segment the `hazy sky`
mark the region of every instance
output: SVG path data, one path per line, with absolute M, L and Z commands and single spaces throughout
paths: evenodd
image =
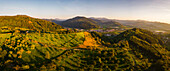
M 96 17 L 103 17 L 115 19 L 119 19 L 136 20 L 136 19 L 147 20 L 157 21 L 166 22 L 170 23 L 170 0 L 0 0 L 0 15 L 8 15 L 25 14 L 33 17 L 44 18 L 59 18 L 64 19 L 71 18 L 77 16 Z

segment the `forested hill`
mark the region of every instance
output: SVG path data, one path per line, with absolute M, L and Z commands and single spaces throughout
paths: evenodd
M 112 42 L 113 46 L 121 48 L 125 48 L 125 49 L 129 48 L 132 49 L 132 53 L 136 54 L 140 54 L 138 55 L 140 59 L 141 56 L 143 57 L 148 59 L 152 64 L 153 62 L 153 65 L 149 68 L 152 70 L 157 69 L 158 66 L 159 69 L 158 70 L 164 69 L 169 67 L 168 66 L 167 64 L 169 63 L 168 52 L 165 47 L 164 43 L 159 36 L 156 35 L 149 31 L 137 28 L 133 28 L 135 29 L 128 30 L 120 34 L 115 37 L 114 38 Z M 139 55 L 140 55 L 141 55 L 140 57 Z
M 61 23 L 63 24 L 60 24 L 64 27 L 74 28 L 85 29 L 98 28 L 99 28 L 99 26 L 95 24 L 98 22 L 96 22 L 91 19 L 83 17 L 78 17 L 80 16 L 76 17 L 71 19 L 69 19 Z
M 169 51 L 164 47 L 166 47 L 164 43 L 159 36 L 154 34 L 151 32 L 147 30 L 136 28 L 134 28 L 126 31 L 116 36 L 108 36 L 110 37 L 105 36 L 98 32 L 91 32 L 92 36 L 96 39 L 95 40 L 103 44 L 104 45 L 109 47 L 109 49 L 116 49 L 118 51 L 122 51 L 120 55 L 117 57 L 120 57 L 124 59 L 126 59 L 126 57 L 122 57 L 122 56 L 126 56 L 130 57 L 129 60 L 125 60 L 127 61 L 123 64 L 128 64 L 128 61 L 130 61 L 129 66 L 132 66 L 131 71 L 133 71 L 133 69 L 137 71 L 169 71 L 169 63 L 170 65 L 169 58 Z M 126 70 L 129 71 L 131 70 Z
M 39 19 L 30 17 L 25 15 L 18 15 L 16 16 L 0 16 L 0 27 L 3 27 L 4 26 L 13 28 L 16 27 L 30 29 L 41 31 L 56 31 L 58 29 L 64 28 L 63 27 L 52 22 L 51 22 L 44 20 Z

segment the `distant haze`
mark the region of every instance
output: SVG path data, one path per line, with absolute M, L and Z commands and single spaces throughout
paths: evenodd
M 77 16 L 96 17 L 104 17 L 112 19 L 134 20 L 138 20 L 138 19 L 142 20 L 157 21 L 170 23 L 170 0 L 0 0 L 0 14 L 1 16 L 6 15 L 11 15 L 22 14 L 31 16 L 39 18 L 55 18 L 66 19 L 71 18 Z

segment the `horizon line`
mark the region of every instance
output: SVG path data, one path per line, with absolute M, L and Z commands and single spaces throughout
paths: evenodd
M 134 21 L 144 21 L 153 22 L 157 22 L 161 23 L 170 24 L 170 21 L 169 23 L 167 22 L 159 21 L 151 20 L 137 19 L 122 19 L 114 18 L 110 18 L 102 16 L 90 16 L 80 15 L 76 15 L 71 17 L 65 18 L 61 18 L 57 17 L 53 18 L 42 17 L 38 17 L 27 14 L 3 14 L 1 15 L 0 13 L 0 16 L 11 16 L 24 15 L 34 18 L 43 19 L 54 19 L 65 20 L 69 19 L 80 16 L 80 17 L 93 18 L 103 18 L 113 20 L 121 20 Z

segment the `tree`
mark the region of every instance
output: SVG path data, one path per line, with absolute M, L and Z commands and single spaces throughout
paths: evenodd
M 50 59 L 50 54 L 47 50 L 45 57 L 46 59 Z
M 73 28 L 74 32 L 77 32 L 77 29 Z
M 99 58 L 99 62 L 102 63 L 102 61 L 100 57 Z
M 61 71 L 65 71 L 65 68 L 64 67 L 60 67 L 60 69 Z
M 93 64 L 96 65 L 96 61 L 93 61 Z

